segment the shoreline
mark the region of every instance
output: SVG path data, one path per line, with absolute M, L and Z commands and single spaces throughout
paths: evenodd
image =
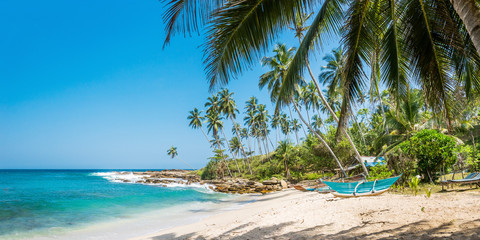
M 479 190 L 435 194 L 428 198 L 421 194 L 414 196 L 387 193 L 374 197 L 365 197 L 345 199 L 335 198 L 330 194 L 320 194 L 313 192 L 304 192 L 288 189 L 278 192 L 271 193 L 258 197 L 257 201 L 247 204 L 239 209 L 210 216 L 205 218 L 198 222 L 166 229 L 153 234 L 137 236 L 134 240 L 155 239 L 260 239 L 268 238 L 279 239 L 376 239 L 380 238 L 421 239 L 443 238 L 460 239 L 480 239 L 480 194 Z
M 114 219 L 97 222 L 87 223 L 73 228 L 47 229 L 41 232 L 36 232 L 22 236 L 2 236 L 0 239 L 33 239 L 37 240 L 56 239 L 95 239 L 131 239 L 141 235 L 149 235 L 161 231 L 188 224 L 193 224 L 211 216 L 237 210 L 249 203 L 253 201 L 256 196 L 254 194 L 248 195 L 231 195 L 221 199 L 216 202 L 193 202 L 162 209 L 156 210 L 146 213 L 141 213 L 120 219 Z

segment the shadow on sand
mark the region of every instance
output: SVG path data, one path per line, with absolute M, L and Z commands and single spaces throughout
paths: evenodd
M 157 236 L 151 239 L 157 240 L 172 239 L 193 239 L 197 240 L 206 239 L 229 239 L 233 240 L 248 239 L 254 240 L 259 239 L 386 239 L 473 239 L 480 239 L 480 218 L 457 226 L 456 231 L 451 231 L 451 227 L 455 224 L 452 222 L 436 226 L 430 226 L 426 221 L 420 221 L 398 227 L 386 229 L 382 227 L 383 230 L 368 232 L 362 231 L 363 227 L 370 224 L 379 226 L 389 224 L 388 222 L 372 222 L 374 221 L 365 222 L 361 225 L 334 233 L 322 233 L 322 229 L 329 225 L 321 225 L 298 231 L 291 231 L 280 235 L 281 230 L 294 222 L 284 223 L 267 227 L 257 228 L 252 229 L 246 232 L 243 229 L 255 223 L 245 224 L 225 232 L 214 238 L 207 236 L 198 235 L 194 233 L 184 235 L 166 234 Z M 458 230 L 459 227 L 463 230 Z

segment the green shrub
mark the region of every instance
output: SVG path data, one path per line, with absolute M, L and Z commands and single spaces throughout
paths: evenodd
M 413 177 L 408 184 L 409 184 L 410 189 L 411 188 L 415 195 L 417 195 L 418 190 L 419 178 L 415 177 Z
M 323 174 L 315 173 L 308 173 L 304 175 L 304 179 L 309 180 L 314 180 L 319 179 L 323 177 Z
M 454 164 L 456 160 L 456 143 L 453 137 L 445 135 L 434 130 L 427 130 L 427 129 L 419 132 L 409 139 L 401 144 L 400 147 L 403 152 L 413 159 L 417 161 L 417 169 L 418 173 L 423 175 L 425 180 L 435 181 L 439 177 L 437 173 L 442 170 L 442 166 L 450 166 Z
M 394 170 L 389 170 L 388 166 L 385 164 L 382 165 L 378 164 L 377 165 L 370 168 L 369 175 L 370 175 L 369 180 L 382 179 L 388 178 L 392 176 L 394 172 Z
M 428 198 L 430 198 L 431 197 L 432 189 L 430 188 L 425 188 L 426 196 Z
M 203 180 L 207 180 L 216 179 L 217 177 L 217 162 L 214 160 L 212 160 L 208 162 L 208 163 L 203 169 L 202 173 L 201 174 L 201 179 Z

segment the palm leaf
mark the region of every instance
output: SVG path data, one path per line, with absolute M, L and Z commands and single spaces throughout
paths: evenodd
M 165 10 L 163 14 L 163 20 L 166 26 L 165 25 L 166 38 L 163 47 L 164 47 L 169 43 L 172 36 L 179 32 L 183 34 L 200 33 L 200 28 L 209 21 L 214 10 L 223 5 L 223 0 L 162 0 L 165 5 Z
M 280 90 L 280 95 L 290 98 L 293 94 L 294 85 L 297 84 L 302 75 L 307 62 L 311 50 L 316 44 L 320 44 L 320 38 L 322 33 L 331 34 L 338 32 L 343 16 L 342 4 L 344 0 L 326 0 L 314 19 L 303 39 L 285 74 L 284 81 Z
M 346 57 L 345 61 L 343 89 L 344 90 L 342 106 L 337 131 L 337 137 L 347 123 L 348 115 L 350 111 L 350 104 L 354 102 L 357 97 L 359 97 L 361 91 L 364 86 L 365 73 L 363 69 L 363 63 L 368 60 L 369 54 L 372 50 L 372 44 L 371 29 L 368 28 L 369 24 L 368 13 L 370 9 L 371 1 L 367 0 L 360 0 L 356 1 L 353 1 L 348 11 L 348 19 L 345 28 L 346 35 L 343 38 L 343 43 L 345 47 L 345 53 Z
M 445 2 L 441 1 L 431 1 L 415 0 L 407 2 L 404 7 L 404 16 L 402 20 L 403 30 L 405 34 L 405 48 L 411 59 L 413 77 L 422 88 L 425 94 L 425 97 L 429 105 L 438 112 L 443 110 L 448 121 L 450 124 L 450 113 L 449 96 L 448 92 L 452 90 L 451 79 L 447 74 L 450 67 L 448 60 L 450 56 L 447 48 L 451 43 L 452 24 L 449 17 Z
M 261 53 L 266 51 L 268 47 L 281 31 L 285 29 L 295 18 L 295 12 L 305 8 L 315 1 L 311 0 L 240 0 L 230 2 L 215 12 L 207 33 L 207 41 L 204 51 L 204 62 L 206 66 L 207 80 L 209 81 L 211 90 L 215 86 L 227 84 L 231 77 L 235 77 L 245 69 L 255 63 Z
M 396 99 L 400 99 L 406 95 L 407 87 L 407 76 L 408 66 L 407 59 L 404 55 L 404 45 L 402 36 L 399 33 L 398 21 L 397 17 L 403 9 L 397 8 L 395 0 L 390 0 L 386 1 L 382 1 L 381 13 L 383 19 L 382 28 L 386 29 L 385 34 L 381 41 L 382 52 L 381 56 L 382 80 L 386 85 L 392 95 L 397 96 Z

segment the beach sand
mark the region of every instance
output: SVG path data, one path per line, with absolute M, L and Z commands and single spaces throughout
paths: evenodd
M 142 236 L 134 239 L 152 239 L 156 240 L 165 239 L 438 239 L 480 239 L 480 190 L 461 191 L 433 194 L 429 199 L 423 194 L 412 196 L 388 193 L 374 197 L 351 198 L 347 199 L 335 198 L 330 194 L 321 194 L 313 192 L 302 192 L 292 189 L 288 189 L 283 191 L 255 197 L 257 201 L 247 204 L 240 209 L 225 212 L 208 217 L 197 223 L 172 228 L 146 236 Z

